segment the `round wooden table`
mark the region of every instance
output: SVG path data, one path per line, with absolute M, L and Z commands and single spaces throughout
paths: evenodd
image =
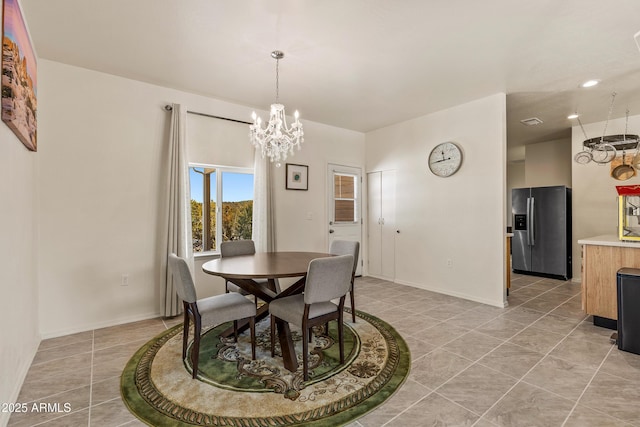
M 276 299 L 300 293 L 303 291 L 309 262 L 314 259 L 333 256 L 327 253 L 307 252 L 265 252 L 252 255 L 245 255 L 221 258 L 209 261 L 203 264 L 202 269 L 206 273 L 222 277 L 262 300 L 267 302 L 259 308 L 256 318 L 260 319 L 268 316 L 268 304 Z M 284 366 L 290 371 L 294 372 L 298 366 L 289 326 L 287 322 L 279 320 L 277 324 L 277 330 L 281 346 Z M 280 292 L 275 284 L 276 278 L 301 277 L 297 282 Z M 254 279 L 268 279 L 268 283 L 257 283 Z M 232 333 L 232 328 L 224 333 Z M 238 327 L 247 327 L 243 324 Z

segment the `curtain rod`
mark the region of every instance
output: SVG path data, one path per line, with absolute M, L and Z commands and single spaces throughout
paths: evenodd
M 187 111 L 187 113 L 201 116 L 213 118 L 230 121 L 240 123 L 251 125 L 252 123 L 240 120 L 233 119 L 219 116 L 212 115 L 204 113 L 197 112 L 191 111 Z M 172 111 L 172 106 L 170 105 L 165 105 L 164 109 L 167 111 Z

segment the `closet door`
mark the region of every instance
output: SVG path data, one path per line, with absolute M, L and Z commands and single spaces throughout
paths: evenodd
M 368 253 L 369 257 L 368 264 L 368 272 L 370 276 L 391 280 L 395 279 L 395 238 L 396 234 L 395 221 L 395 171 L 374 172 L 368 173 Z
M 395 170 L 382 171 L 381 190 L 381 208 L 382 216 L 381 239 L 381 276 L 386 279 L 395 280 L 395 247 L 396 233 L 395 202 L 396 187 Z
M 381 198 L 382 194 L 382 172 L 373 172 L 367 174 L 368 202 L 367 231 L 368 229 L 368 275 L 375 277 L 380 277 L 382 272 L 381 258 L 382 254 L 381 249 L 382 244 L 381 221 L 382 216 L 381 207 L 382 202 Z

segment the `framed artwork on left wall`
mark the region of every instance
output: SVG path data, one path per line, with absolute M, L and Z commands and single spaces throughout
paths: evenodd
M 32 151 L 37 151 L 37 66 L 36 57 L 30 37 L 18 0 L 3 0 L 3 23 L 2 58 L 1 103 L 2 107 L 1 118 L 27 148 Z

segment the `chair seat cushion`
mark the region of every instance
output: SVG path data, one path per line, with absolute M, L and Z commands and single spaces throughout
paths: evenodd
M 305 306 L 303 293 L 275 300 L 269 304 L 269 312 L 273 315 L 283 320 L 300 327 L 302 326 L 302 320 Z M 318 302 L 320 303 L 315 303 L 310 306 L 309 318 L 312 319 L 329 313 L 333 313 L 338 310 L 338 306 L 331 302 Z
M 218 295 L 198 300 L 197 305 L 202 318 L 202 325 L 217 325 L 231 320 L 251 317 L 256 315 L 256 308 L 254 303 L 238 293 L 228 293 L 226 294 Z

